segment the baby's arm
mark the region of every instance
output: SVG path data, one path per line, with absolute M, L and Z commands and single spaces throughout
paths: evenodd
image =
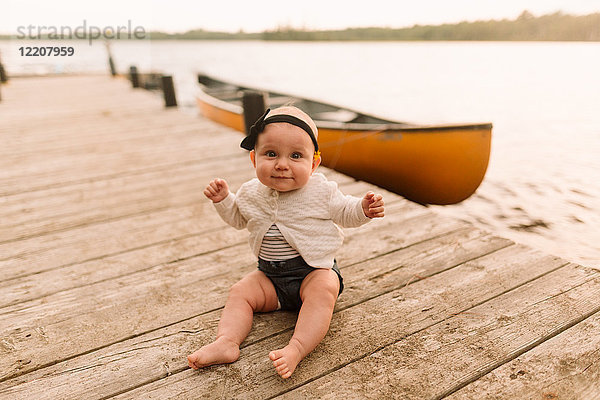
M 383 197 L 379 194 L 374 194 L 373 192 L 369 191 L 363 198 L 361 203 L 365 216 L 372 218 L 379 218 L 384 217 L 384 204 Z
M 210 199 L 221 217 L 226 223 L 237 229 L 244 229 L 247 225 L 247 221 L 241 213 L 235 201 L 236 197 L 233 193 L 230 192 L 226 181 L 222 179 L 218 178 L 211 181 L 204 191 L 205 196 Z
M 360 226 L 368 222 L 373 218 L 383 216 L 383 198 L 379 195 L 374 195 L 371 191 L 362 198 L 342 194 L 335 182 L 329 182 L 331 192 L 330 203 L 330 213 L 333 222 L 342 227 L 349 228 Z M 368 207 L 373 204 L 372 208 Z

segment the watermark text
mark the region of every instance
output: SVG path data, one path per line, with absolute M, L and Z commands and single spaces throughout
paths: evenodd
M 17 39 L 33 39 L 31 40 L 42 39 L 58 40 L 67 39 L 88 39 L 90 46 L 93 40 L 104 39 L 146 39 L 146 32 L 143 26 L 133 26 L 132 21 L 128 20 L 127 25 L 109 26 L 100 27 L 93 25 L 88 25 L 87 21 L 83 20 L 82 25 L 73 28 L 70 26 L 53 26 L 39 25 L 17 26 Z

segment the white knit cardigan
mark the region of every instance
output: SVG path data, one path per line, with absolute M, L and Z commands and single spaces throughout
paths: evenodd
M 244 183 L 235 195 L 231 193 L 223 201 L 213 204 L 224 221 L 237 229 L 248 228 L 250 234 L 249 243 L 257 258 L 265 234 L 272 224 L 276 224 L 289 244 L 296 249 L 309 265 L 316 268 L 329 268 L 333 266 L 335 253 L 342 245 L 344 236 L 340 227 L 357 227 L 371 220 L 363 212 L 360 198 L 341 194 L 336 183 L 328 180 L 321 173 L 314 173 L 304 187 L 290 192 L 279 192 L 264 185 L 256 178 Z

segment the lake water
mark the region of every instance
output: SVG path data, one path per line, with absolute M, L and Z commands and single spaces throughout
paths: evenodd
M 420 42 L 331 43 L 159 41 L 131 41 L 111 44 L 117 69 L 124 72 L 134 63 L 142 72 L 152 69 L 174 74 L 179 101 L 188 112 L 194 112 L 195 74 L 200 71 L 240 83 L 317 99 L 403 121 L 423 123 L 492 122 L 494 126 L 491 158 L 486 178 L 475 195 L 457 206 L 432 207 L 445 214 L 467 220 L 487 230 L 587 266 L 600 267 L 600 74 L 600 43 Z M 106 53 L 103 43 L 72 42 L 0 41 L 3 61 L 9 73 L 107 72 Z M 72 57 L 22 58 L 17 50 L 21 45 L 73 45 L 76 54 Z

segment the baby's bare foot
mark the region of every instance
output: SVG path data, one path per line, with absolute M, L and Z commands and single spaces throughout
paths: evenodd
M 273 362 L 273 364 L 277 372 L 282 378 L 286 379 L 290 377 L 294 371 L 296 367 L 302 358 L 300 351 L 297 347 L 290 343 L 290 344 L 281 349 L 270 352 L 269 357 Z
M 216 364 L 232 363 L 238 359 L 240 354 L 239 347 L 236 343 L 224 337 L 220 337 L 213 342 L 200 348 L 200 349 L 188 356 L 188 363 L 191 368 L 196 369 Z

